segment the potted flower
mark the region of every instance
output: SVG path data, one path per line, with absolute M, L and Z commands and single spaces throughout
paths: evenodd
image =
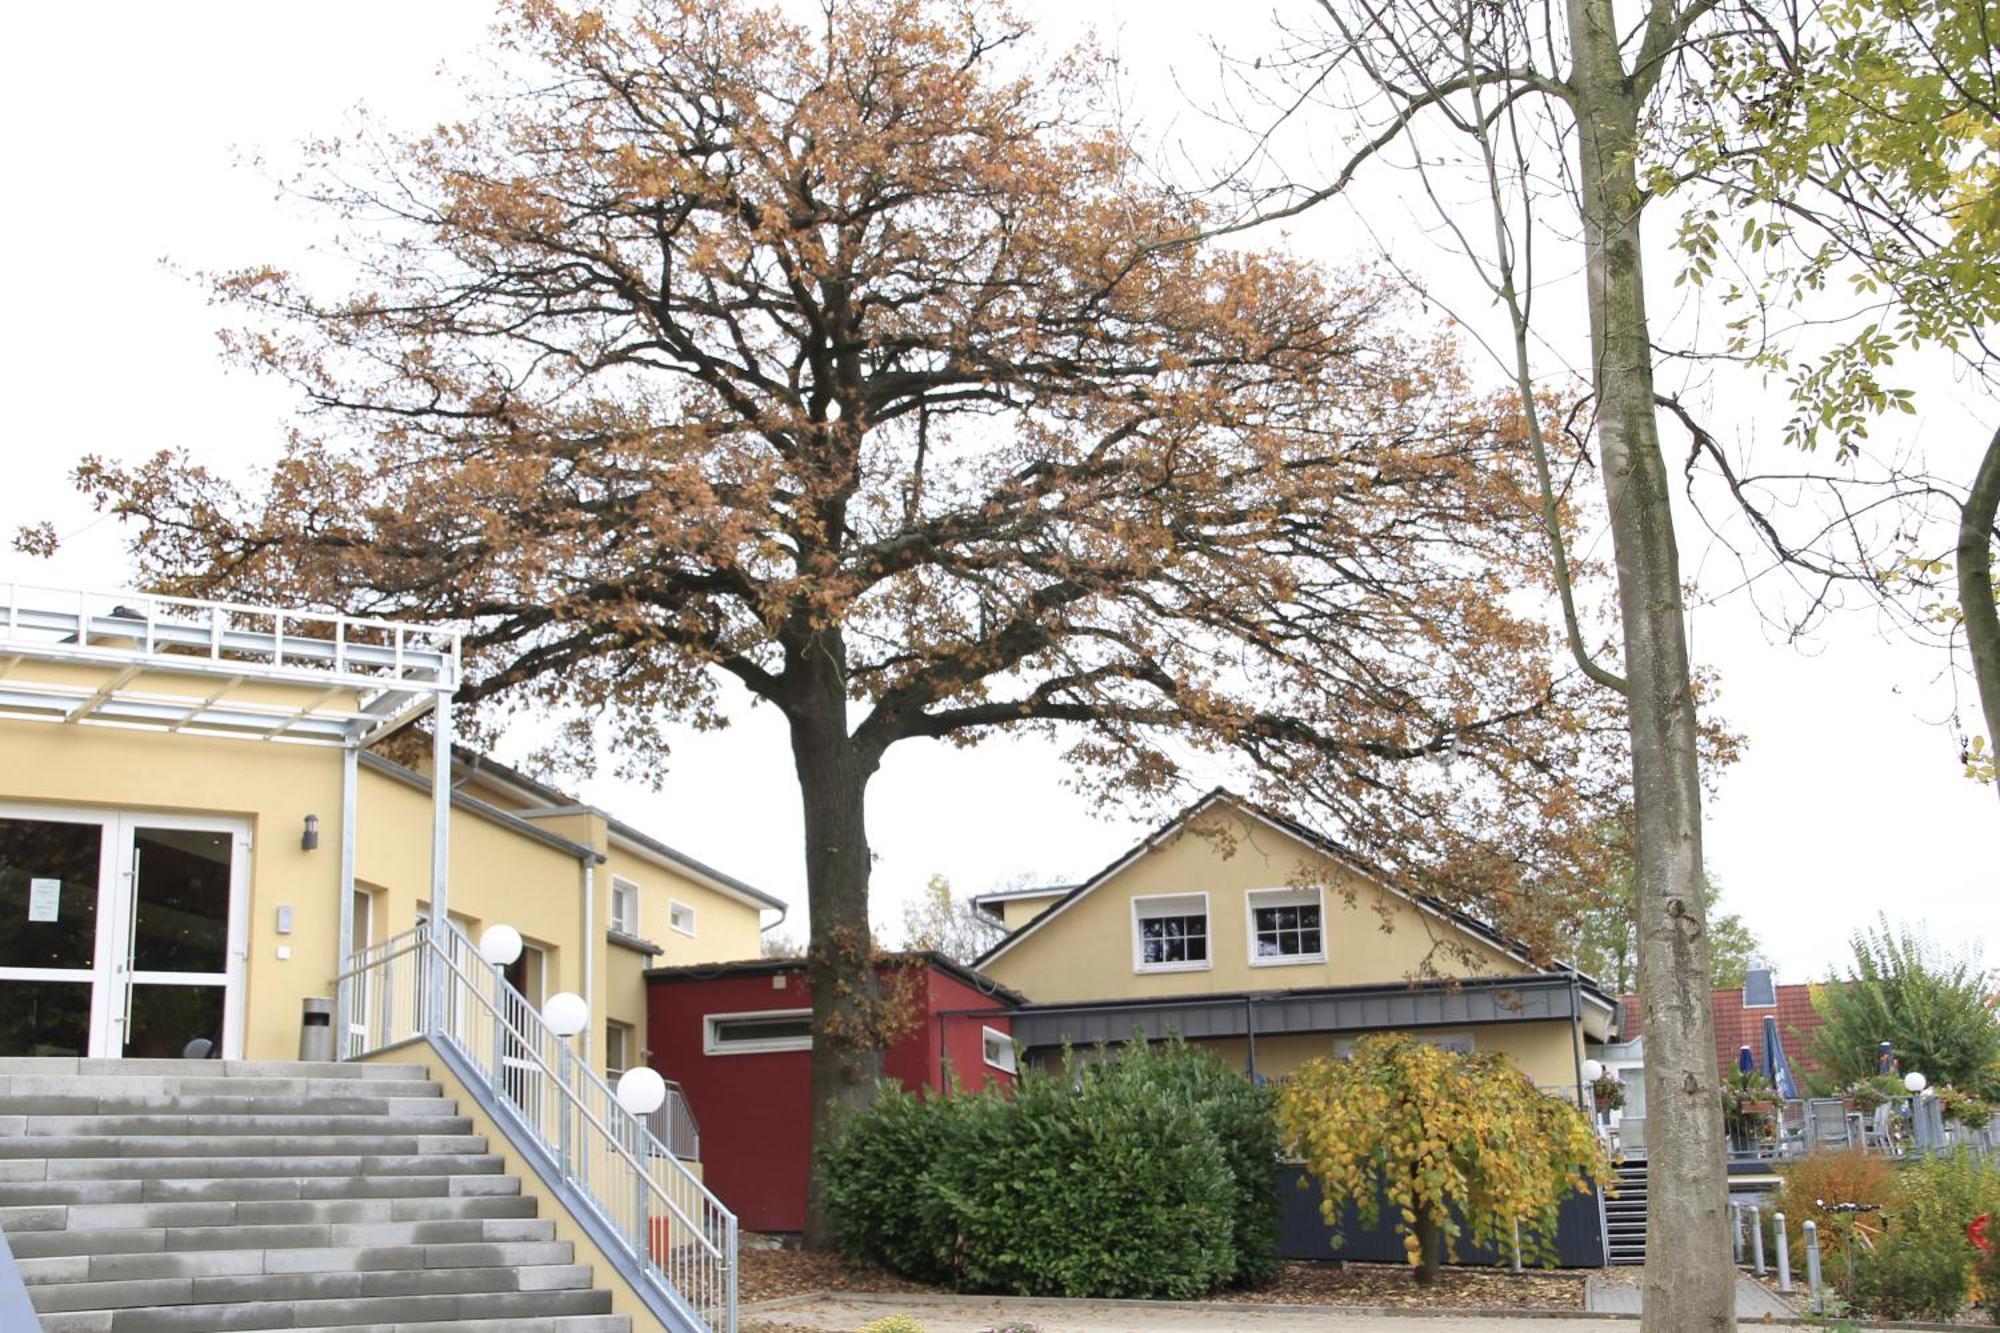
M 1626 1101 L 1626 1089 L 1623 1079 L 1614 1071 L 1607 1070 L 1591 1083 L 1590 1087 L 1596 1110 L 1601 1113 L 1622 1109 Z
M 1994 1104 L 1976 1094 L 1958 1089 L 1947 1083 L 1935 1089 L 1943 1118 L 1971 1130 L 1983 1130 L 1992 1120 L 1995 1110 Z
M 1746 1147 L 1768 1137 L 1775 1132 L 1775 1112 L 1774 1089 L 1756 1070 L 1731 1070 L 1724 1079 L 1721 1093 L 1726 1129 L 1733 1142 Z

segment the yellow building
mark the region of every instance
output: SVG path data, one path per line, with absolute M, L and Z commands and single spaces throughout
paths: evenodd
M 1605 1040 L 1617 1011 L 1614 999 L 1576 972 L 1538 970 L 1518 946 L 1465 914 L 1409 898 L 1373 880 L 1313 832 L 1218 790 L 1205 797 L 1083 884 L 986 895 L 975 905 L 1010 931 L 975 964 L 987 975 L 1031 999 L 1012 1019 L 1016 1042 L 1043 1051 L 1175 1033 L 1217 1050 L 1254 1076 L 1280 1077 L 1314 1055 L 1339 1054 L 1368 1031 L 1403 1030 L 1456 1048 L 1500 1051 L 1547 1091 L 1579 1096 L 1584 1043 Z
M 0 1055 L 178 1056 L 191 1049 L 262 1061 L 298 1056 L 306 1001 L 347 994 L 333 982 L 353 950 L 408 929 L 439 904 L 471 936 L 504 922 L 526 941 L 508 976 L 531 1002 L 571 990 L 590 1005 L 579 1053 L 609 1073 L 641 1062 L 645 1041 L 644 967 L 756 957 L 762 925 L 786 911 L 782 901 L 692 859 L 627 824 L 490 760 L 458 751 L 444 801 L 429 778 L 379 755 L 379 744 L 425 717 L 448 744 L 459 640 L 448 630 L 321 614 L 122 594 L 107 597 L 0 584 Z M 341 1041 L 351 1030 L 345 1011 L 332 1021 Z

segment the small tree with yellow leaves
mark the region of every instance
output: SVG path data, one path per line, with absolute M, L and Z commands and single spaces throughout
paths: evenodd
M 1511 1224 L 1519 1222 L 1523 1259 L 1552 1263 L 1558 1206 L 1568 1191 L 1586 1192 L 1612 1172 L 1602 1144 L 1576 1105 L 1541 1093 L 1527 1077 L 1498 1054 L 1460 1054 L 1396 1033 L 1357 1042 L 1352 1058 L 1310 1060 L 1287 1081 L 1278 1100 L 1278 1116 L 1287 1144 L 1323 1186 L 1323 1214 L 1333 1223 L 1349 1201 L 1366 1227 L 1378 1223 L 1384 1203 L 1400 1211 L 1407 1252 L 1419 1284 L 1434 1282 L 1442 1256 L 1455 1257 L 1459 1241 L 1495 1247 L 1511 1243 Z

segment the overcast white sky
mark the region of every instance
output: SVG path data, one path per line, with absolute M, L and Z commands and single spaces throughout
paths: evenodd
M 238 158 L 259 149 L 281 164 L 301 137 L 338 128 L 358 101 L 412 127 L 449 115 L 456 99 L 437 66 L 476 47 L 492 10 L 477 0 L 360 0 L 314 7 L 216 0 L 195 7 L 135 3 L 27 8 L 12 15 L 0 91 L 7 209 L 0 219 L 12 281 L 0 338 L 1 532 L 48 517 L 67 541 L 56 561 L 35 562 L 0 548 L 0 577 L 66 586 L 117 587 L 131 580 L 118 532 L 71 492 L 68 471 L 88 451 L 126 458 L 180 446 L 232 472 L 275 456 L 289 402 L 279 387 L 220 369 L 215 353 L 216 314 L 197 285 L 162 266 L 165 259 L 185 269 L 292 260 L 320 234 Z M 1693 614 L 1694 652 L 1723 676 L 1722 709 L 1750 743 L 1709 811 L 1709 865 L 1788 980 L 1817 977 L 1845 959 L 1847 936 L 1883 911 L 1960 951 L 2000 943 L 2000 801 L 1958 776 L 1941 659 L 1881 634 L 1872 615 L 1848 616 L 1803 649 L 1770 642 L 1746 602 L 1726 602 Z M 1005 740 L 970 751 L 908 745 L 894 750 L 870 792 L 877 912 L 883 919 L 934 871 L 971 891 L 1023 874 L 1063 880 L 1111 861 L 1143 831 L 1143 823 L 1094 815 L 1067 789 L 1053 748 Z M 743 709 L 730 730 L 688 737 L 658 792 L 602 779 L 584 795 L 685 850 L 802 905 L 804 893 L 796 792 L 784 733 L 770 709 Z M 1207 72 L 1201 38 L 1223 21 L 1240 44 L 1269 11 L 1189 3 L 1023 0 L 1019 8 L 1065 30 L 1090 22 L 1127 56 L 1123 87 L 1157 125 L 1173 114 L 1176 75 L 1198 84 Z M 1914 422 L 1941 463 L 1969 476 L 1978 404 L 1939 395 Z M 1340 213 L 1298 220 L 1290 234 L 1313 251 L 1340 258 L 1355 232 Z M 1682 540 L 1690 576 L 1721 567 L 1720 556 L 1691 531 Z

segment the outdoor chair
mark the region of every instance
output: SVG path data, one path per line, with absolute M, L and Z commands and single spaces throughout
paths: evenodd
M 1854 1146 L 1854 1137 L 1843 1101 L 1837 1098 L 1816 1098 L 1806 1104 L 1808 1142 L 1812 1148 L 1842 1148 Z
M 1891 1155 L 1897 1154 L 1899 1147 L 1893 1129 L 1893 1106 L 1886 1102 L 1876 1108 L 1873 1114 L 1864 1125 L 1863 1136 L 1863 1148 Z
M 1791 1098 L 1780 1104 L 1775 1149 L 1777 1156 L 1789 1157 L 1806 1155 L 1810 1146 L 1808 1110 L 1805 1102 Z

